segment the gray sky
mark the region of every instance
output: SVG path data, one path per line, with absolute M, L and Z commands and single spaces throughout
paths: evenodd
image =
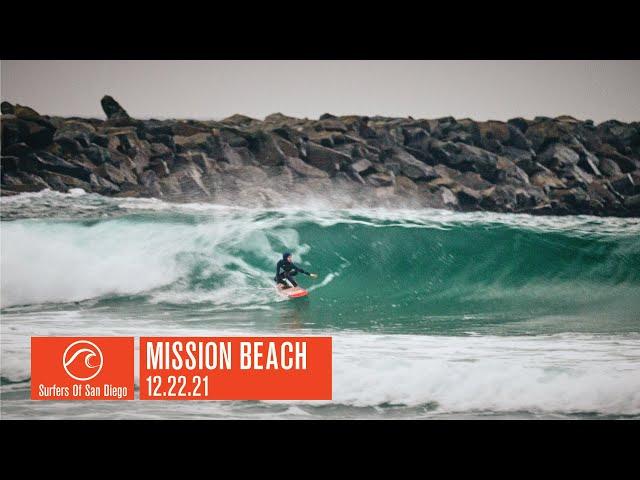
M 518 116 L 524 117 L 569 115 L 598 122 L 613 118 L 625 121 L 640 121 L 640 61 L 123 61 L 3 61 L 1 65 L 1 99 L 30 106 L 44 114 L 68 116 L 72 115 L 104 118 L 99 101 L 104 94 L 111 94 L 134 117 L 220 119 L 238 112 L 258 119 L 275 112 L 298 117 L 316 118 L 323 113 L 398 116 L 429 118 L 448 116 L 504 120 Z

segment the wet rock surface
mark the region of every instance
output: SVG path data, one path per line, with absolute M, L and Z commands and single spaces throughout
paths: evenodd
M 322 115 L 318 120 L 293 118 L 276 112 L 262 120 L 237 115 L 218 121 L 135 119 L 113 98 L 107 95 L 100 101 L 107 119 L 60 118 L 43 115 L 26 106 L 2 102 L 1 194 L 6 195 L 50 189 L 65 192 L 74 187 L 110 196 L 156 197 L 171 201 L 212 201 L 249 206 L 291 204 L 308 197 L 326 199 L 336 206 L 357 207 L 394 206 L 416 208 L 432 207 L 466 211 L 480 210 L 538 214 L 585 214 L 605 216 L 640 216 L 640 122 L 625 123 L 613 120 L 596 125 L 567 116 L 480 122 L 449 117 L 429 120 L 406 118 Z

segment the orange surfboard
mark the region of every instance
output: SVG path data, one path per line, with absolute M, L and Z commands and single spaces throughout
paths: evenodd
M 308 291 L 300 287 L 283 288 L 283 285 L 277 283 L 276 288 L 278 293 L 289 298 L 297 298 L 304 297 L 308 295 Z

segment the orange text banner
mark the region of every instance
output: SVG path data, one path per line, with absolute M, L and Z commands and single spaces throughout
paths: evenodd
M 177 400 L 330 400 L 332 396 L 332 337 L 140 337 L 140 399 Z

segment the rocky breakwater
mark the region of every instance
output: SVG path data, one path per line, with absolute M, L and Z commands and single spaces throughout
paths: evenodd
M 112 98 L 106 95 L 101 102 L 107 119 L 64 118 L 42 115 L 26 106 L 2 102 L 1 194 L 6 195 L 50 189 L 64 192 L 74 188 L 115 196 L 155 197 L 173 201 L 211 201 L 251 206 L 273 206 L 291 204 L 309 198 L 323 199 L 338 207 L 366 206 L 432 207 L 468 211 L 480 210 L 542 214 L 584 214 L 640 217 L 640 122 L 626 123 L 612 120 L 597 124 L 568 117 L 524 119 L 480 122 L 449 117 L 430 120 L 403 118 L 322 115 L 318 120 L 300 119 L 274 113 L 261 121 L 238 114 L 220 121 L 134 119 Z

